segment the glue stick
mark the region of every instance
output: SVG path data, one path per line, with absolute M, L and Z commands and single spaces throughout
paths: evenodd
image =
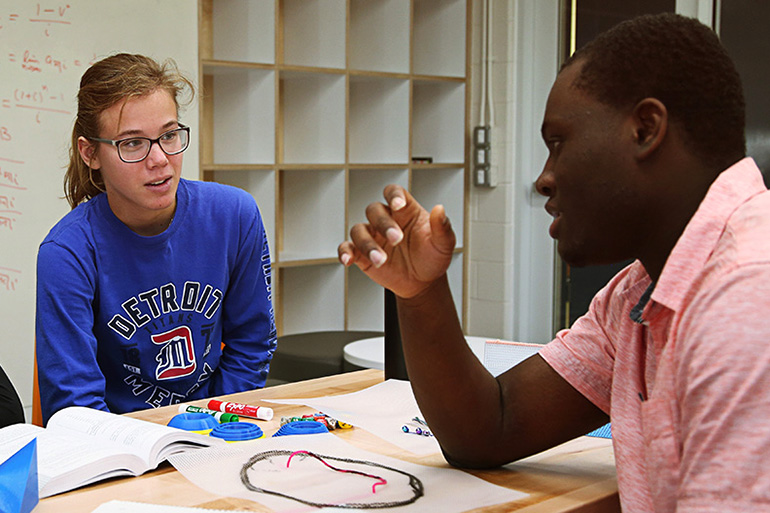
M 238 403 L 222 401 L 214 399 L 208 401 L 208 407 L 213 410 L 218 411 L 236 414 L 242 417 L 256 418 L 255 419 L 268 421 L 273 418 L 273 412 L 272 408 L 252 406 Z

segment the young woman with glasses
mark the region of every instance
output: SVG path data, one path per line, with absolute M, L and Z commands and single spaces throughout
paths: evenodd
M 120 413 L 263 387 L 277 341 L 271 300 L 271 264 L 264 227 L 255 200 L 244 191 L 219 184 L 181 179 L 183 153 L 190 144 L 190 129 L 179 121 L 180 100 L 192 101 L 193 85 L 170 60 L 162 65 L 142 55 L 118 54 L 95 63 L 82 76 L 64 191 L 72 209 L 47 235 L 38 252 L 36 343 L 40 395 L 44 421 L 63 406 L 80 405 Z

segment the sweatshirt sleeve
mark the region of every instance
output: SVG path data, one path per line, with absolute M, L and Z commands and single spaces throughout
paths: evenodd
M 271 293 L 271 262 L 266 234 L 257 206 L 252 203 L 254 213 L 246 224 L 248 228 L 239 244 L 223 305 L 223 338 L 224 349 L 217 369 L 210 383 L 208 395 L 219 395 L 264 387 L 273 353 L 276 347 L 276 332 Z
M 95 268 L 94 259 L 87 254 L 77 255 L 70 250 L 49 240 L 41 245 L 38 252 L 37 269 L 36 328 L 36 354 L 42 415 L 44 423 L 58 410 L 71 405 L 77 405 L 104 410 L 108 410 L 104 397 L 104 378 L 97 363 L 97 342 L 93 332 L 94 320 Z

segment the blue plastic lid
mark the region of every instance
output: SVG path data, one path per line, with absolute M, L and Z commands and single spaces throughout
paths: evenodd
M 168 423 L 169 426 L 189 431 L 208 431 L 219 425 L 218 421 L 211 415 L 207 413 L 193 412 L 176 414 Z
M 280 427 L 273 436 L 297 435 L 308 434 L 327 433 L 328 431 L 327 427 L 320 422 L 310 421 L 296 421 L 294 422 L 287 423 Z
M 229 422 L 231 423 L 219 424 L 211 431 L 210 436 L 211 436 L 223 439 L 227 441 L 242 441 L 262 438 L 264 435 L 260 427 L 254 424 L 246 422 Z

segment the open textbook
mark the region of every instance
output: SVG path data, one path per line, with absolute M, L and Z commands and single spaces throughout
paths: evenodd
M 39 497 L 44 498 L 108 478 L 120 476 L 135 476 L 155 468 L 171 455 L 191 449 L 209 446 L 222 442 L 220 440 L 170 427 L 98 410 L 73 406 L 59 411 L 51 417 L 46 428 L 25 424 L 16 424 L 0 429 L 0 461 L 4 461 L 32 439 L 37 438 Z

